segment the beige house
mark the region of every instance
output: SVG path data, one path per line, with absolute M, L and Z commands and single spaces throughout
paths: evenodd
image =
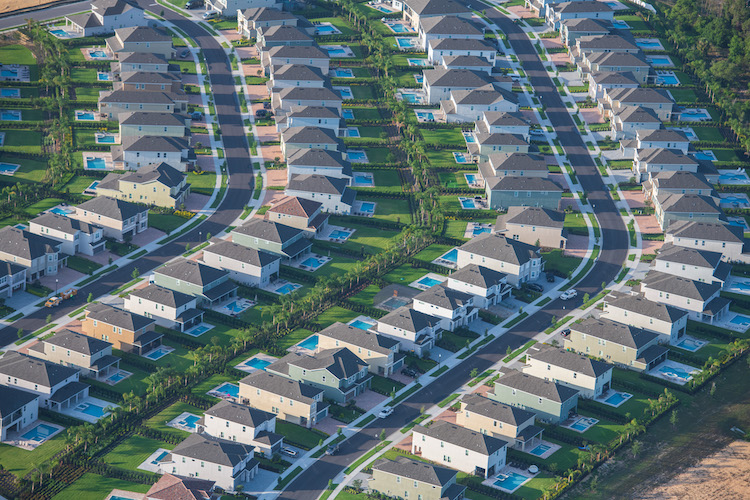
M 29 353 L 38 358 L 54 363 L 79 369 L 83 377 L 106 378 L 112 373 L 118 372 L 120 359 L 112 355 L 112 344 L 108 342 L 81 334 L 67 329 L 62 329 L 50 337 L 42 340 L 29 347 Z
M 686 333 L 688 312 L 666 304 L 648 300 L 640 295 L 627 294 L 619 292 L 612 292 L 603 299 L 603 318 L 634 327 L 648 330 L 659 335 L 659 343 L 674 345 L 679 343 Z
M 369 331 L 364 331 L 356 327 L 337 322 L 332 325 L 318 332 L 318 351 L 340 348 L 346 348 L 368 364 L 371 373 L 387 377 L 397 372 L 403 364 L 404 356 L 399 354 L 400 342 L 392 338 Z
M 539 207 L 527 207 L 513 206 L 508 208 L 507 214 L 499 215 L 493 231 L 510 239 L 545 248 L 565 248 L 567 240 L 567 232 L 564 228 L 565 215 L 562 211 L 546 209 Z
M 640 285 L 640 290 L 646 299 L 666 304 L 687 311 L 692 319 L 698 321 L 714 322 L 725 317 L 728 312 L 731 300 L 720 296 L 722 284 L 718 282 L 707 283 L 693 280 L 689 278 L 655 271 L 650 271 L 642 281 Z
M 646 61 L 642 55 L 619 52 L 594 52 L 582 54 L 582 62 L 579 68 L 583 68 L 588 72 L 631 72 L 641 85 L 646 84 L 651 70 L 651 65 Z
M 302 229 L 307 237 L 311 238 L 318 234 L 322 233 L 328 224 L 329 214 L 322 212 L 323 203 L 295 196 L 283 198 L 268 209 L 265 215 L 266 220 L 293 227 L 298 229 Z
M 696 173 L 700 166 L 697 160 L 676 149 L 656 148 L 658 149 L 635 149 L 633 165 L 633 171 L 637 181 L 641 182 L 654 175 L 682 172 L 689 173 Z
M 329 70 L 330 58 L 327 52 L 316 46 L 277 46 L 261 53 L 261 63 L 267 75 L 273 73 L 275 69 L 282 66 L 291 64 L 296 65 L 305 65 L 319 68 L 322 74 L 326 75 Z
M 99 100 L 98 110 L 101 115 L 111 120 L 118 120 L 121 114 L 137 111 L 156 113 L 183 113 L 187 111 L 187 95 L 170 92 L 154 92 L 119 90 L 101 93 Z
M 59 269 L 65 266 L 66 257 L 62 254 L 62 242 L 55 239 L 40 235 L 11 226 L 0 229 L 0 260 L 8 263 L 26 268 L 25 278 L 29 282 L 33 282 L 44 276 L 56 275 Z M 13 278 L 19 271 L 14 268 L 12 272 Z M 6 273 L 6 280 L 11 273 Z M 18 285 L 14 282 L 14 288 Z
M 404 457 L 399 457 L 394 461 L 379 458 L 372 466 L 372 478 L 369 482 L 369 489 L 389 497 L 422 499 L 423 500 L 462 500 L 466 487 L 456 483 L 457 471 Z
M 651 268 L 655 271 L 682 277 L 689 276 L 692 280 L 709 283 L 716 282 L 724 285 L 730 276 L 732 266 L 722 260 L 722 253 L 665 244 L 658 252 L 656 258 L 652 261 Z
M 76 211 L 69 216 L 81 221 L 103 227 L 105 237 L 109 237 L 121 241 L 144 231 L 148 228 L 148 208 L 122 200 L 104 196 L 98 196 L 75 207 Z
M 526 364 L 523 369 L 523 373 L 569 387 L 579 391 L 579 395 L 584 398 L 595 398 L 604 394 L 610 389 L 613 370 L 612 365 L 552 346 L 536 344 L 526 351 Z
M 629 107 L 639 107 L 652 110 L 661 121 L 670 121 L 675 105 L 673 100 L 667 91 L 660 89 L 637 87 L 637 88 L 615 87 L 617 88 L 604 88 L 602 97 L 599 101 L 599 111 L 607 117 L 617 115 Z M 613 56 L 634 57 L 632 54 L 612 54 Z M 603 57 L 608 54 L 602 54 Z
M 239 401 L 254 408 L 274 414 L 281 419 L 309 428 L 324 418 L 328 413 L 328 406 L 323 403 L 323 390 L 291 379 L 260 370 L 239 381 Z
M 115 35 L 106 40 L 107 48 L 117 56 L 120 53 L 131 53 L 135 52 L 156 54 L 168 59 L 174 58 L 174 50 L 172 46 L 172 37 L 164 31 L 148 26 L 135 26 L 115 30 Z
M 275 8 L 263 7 L 252 7 L 254 8 L 242 9 L 237 9 L 237 19 L 238 23 L 237 32 L 245 38 L 255 38 L 256 32 L 259 28 L 267 28 L 273 26 L 298 26 L 301 22 L 300 18 L 288 12 L 285 12 Z
M 185 117 L 170 112 L 160 113 L 137 111 L 132 111 L 125 113 L 119 113 L 118 117 L 120 124 L 119 131 L 123 143 L 126 137 L 131 137 L 156 136 L 181 138 L 185 137 L 189 122 Z
M 147 165 L 135 172 L 124 174 L 108 174 L 96 187 L 95 192 L 97 196 L 103 196 L 121 199 L 144 204 L 172 208 L 178 208 L 185 203 L 187 197 L 190 192 L 190 186 L 186 181 L 186 176 L 174 168 L 165 163 Z
M 681 246 L 722 253 L 724 260 L 731 262 L 750 262 L 750 255 L 744 253 L 744 235 L 742 227 L 720 222 L 713 223 L 694 221 L 676 221 L 670 225 L 665 234 L 665 243 Z
M 521 408 L 504 404 L 477 394 L 472 393 L 465 396 L 461 399 L 461 408 L 456 414 L 456 421 L 457 425 L 485 434 L 490 435 L 509 442 L 511 447 L 525 451 L 533 449 L 541 442 L 543 429 L 535 425 L 535 413 Z
M 182 85 L 181 77 L 173 73 L 161 72 L 130 71 L 118 74 L 118 79 L 113 82 L 113 90 L 139 91 L 176 92 L 181 91 Z
M 571 331 L 564 343 L 564 348 L 583 354 L 603 359 L 608 362 L 639 371 L 647 371 L 663 362 L 667 359 L 668 348 L 659 344 L 659 335 L 646 330 L 614 322 L 607 319 L 600 319 L 588 318 L 579 323 L 574 323 L 570 326 Z
M 208 265 L 228 272 L 230 279 L 251 287 L 264 287 L 278 277 L 280 257 L 272 253 L 248 247 L 226 240 L 215 239 L 211 244 L 203 250 L 203 261 Z
M 403 19 L 409 22 L 414 30 L 418 30 L 421 23 L 428 19 L 441 18 L 449 16 L 453 16 L 466 19 L 471 19 L 472 13 L 468 7 L 453 0 L 406 0 L 400 3 L 403 7 Z
M 529 244 L 514 240 L 498 234 L 486 233 L 474 238 L 457 249 L 457 265 L 459 269 L 470 264 L 475 264 L 508 274 L 508 283 L 515 286 L 538 279 L 543 269 L 543 265 L 539 248 Z

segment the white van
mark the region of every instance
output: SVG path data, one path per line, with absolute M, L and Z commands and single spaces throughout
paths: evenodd
M 218 16 L 219 12 L 215 10 L 210 10 L 201 15 L 204 20 L 212 19 Z

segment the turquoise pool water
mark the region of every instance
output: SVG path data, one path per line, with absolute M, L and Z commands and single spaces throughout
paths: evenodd
M 494 483 L 494 485 L 510 492 L 512 492 L 519 488 L 521 485 L 529 479 L 525 476 L 513 472 L 509 472 L 504 478 L 496 480 Z
M 453 152 L 454 160 L 455 158 L 456 163 L 463 164 L 469 163 L 470 159 L 466 153 L 463 153 Z
M 340 88 L 336 89 L 344 100 L 349 99 L 353 99 L 353 94 L 350 88 Z
M 93 112 L 77 112 L 76 115 L 76 119 L 80 121 L 94 121 L 95 117 Z
M 406 101 L 408 103 L 414 104 L 419 102 L 419 98 L 418 98 L 417 94 L 406 92 L 401 92 L 402 100 Z
M 239 386 L 234 384 L 229 383 L 225 383 L 212 391 L 215 392 L 236 398 L 238 397 L 239 393 Z
M 20 89 L 14 88 L 2 88 L 4 89 L 0 89 L 0 96 L 6 98 L 19 98 L 21 95 Z
M 350 161 L 368 162 L 368 158 L 365 152 L 363 151 L 347 151 L 347 156 Z
M 264 369 L 272 363 L 270 361 L 258 358 L 254 358 L 244 363 L 246 366 L 260 370 L 266 370 Z
M 39 442 L 43 441 L 47 439 L 52 435 L 60 429 L 53 427 L 46 424 L 39 424 L 34 428 L 27 432 L 22 435 L 22 438 L 26 440 Z
M 666 56 L 650 56 L 646 58 L 655 66 L 672 66 L 673 64 L 670 58 Z
M 530 453 L 536 456 L 541 456 L 551 449 L 551 447 L 543 444 L 540 444 L 529 452 Z
M 427 112 L 417 111 L 416 114 L 418 118 L 423 120 L 434 121 L 435 118 L 433 113 L 431 112 Z
M 106 161 L 102 158 L 92 158 L 90 157 L 86 159 L 86 164 L 88 169 L 97 170 L 102 170 L 106 169 Z
M 0 174 L 9 175 L 13 175 L 20 167 L 20 165 L 14 164 L 4 163 L 0 162 Z
M 335 57 L 346 57 L 348 53 L 348 51 L 343 48 L 336 47 L 334 48 L 329 48 L 325 47 L 330 57 L 334 58 Z
M 473 199 L 467 198 L 461 198 L 460 201 L 462 208 L 467 209 L 475 209 L 476 205 Z
M 102 50 L 94 50 L 89 52 L 90 57 L 93 58 L 106 58 L 107 56 L 106 52 Z
M 476 142 L 476 138 L 474 137 L 473 133 L 469 132 L 464 132 L 463 135 L 467 143 L 474 143 Z
M 663 48 L 661 43 L 657 40 L 636 40 L 636 45 L 644 49 L 658 50 Z
M 356 183 L 359 184 L 370 185 L 370 186 L 374 185 L 373 177 L 369 176 L 360 174 L 355 174 L 354 178 Z
M 223 308 L 228 310 L 231 313 L 238 314 L 248 308 L 236 300 L 235 300 L 223 306 Z
M 360 133 L 358 128 L 354 127 L 352 128 L 348 128 L 346 132 L 347 136 L 349 137 L 358 138 L 360 137 Z
M 316 34 L 321 35 L 331 35 L 340 33 L 340 31 L 336 28 L 330 25 L 318 25 L 320 26 L 316 26 Z
M 65 30 L 57 29 L 55 30 L 50 30 L 50 33 L 60 37 L 67 36 L 67 32 Z
M 162 451 L 151 463 L 154 465 L 158 465 L 162 459 L 168 455 L 168 452 L 164 451 Z
M 192 336 L 197 337 L 210 330 L 212 327 L 205 325 L 197 325 L 191 329 L 186 332 L 187 334 Z
M 395 23 L 393 24 L 388 24 L 389 27 L 393 32 L 398 33 L 406 33 L 410 31 L 408 27 L 407 27 L 403 24 L 399 23 Z M 388 13 L 390 13 L 390 11 L 386 11 L 381 9 L 377 9 L 382 11 Z
M 64 209 L 57 207 L 56 207 L 52 209 L 51 208 L 50 212 L 58 215 L 64 216 L 68 216 L 73 211 Z
M 75 408 L 75 412 L 76 411 L 98 418 L 102 417 L 105 413 L 103 407 L 92 403 L 83 403 Z
M 449 262 L 456 263 L 457 261 L 457 249 L 454 248 L 442 256 L 441 255 L 440 259 L 445 260 Z
M 100 144 L 114 144 L 115 142 L 115 137 L 112 135 L 97 135 L 96 138 L 96 142 Z
M 194 415 L 190 415 L 185 418 L 185 419 L 178 422 L 181 425 L 189 429 L 195 429 L 196 427 L 197 422 L 199 421 L 201 417 Z
M 167 355 L 170 351 L 161 347 L 160 347 L 145 355 L 148 359 L 155 360 L 157 360 Z
M 710 120 L 711 118 L 710 114 L 706 110 L 700 109 L 685 109 L 681 112 L 681 116 L 680 118 L 684 121 L 693 121 Z
M 750 317 L 745 316 L 741 315 L 738 314 L 729 321 L 731 323 L 735 325 L 744 326 L 742 327 L 750 326 Z
M 591 418 L 580 418 L 569 427 L 576 430 L 580 432 L 584 432 L 594 425 L 599 421 Z
M 409 58 L 411 59 L 407 59 L 408 62 L 410 66 L 415 66 L 422 67 L 431 66 L 431 64 L 425 59 Z
M 109 81 L 111 80 L 111 76 L 107 73 L 99 72 L 97 75 L 97 79 L 100 81 Z
M 14 78 L 18 76 L 18 70 L 16 69 L 3 69 L 1 70 L 0 71 L 0 76 L 7 77 L 11 78 L 10 77 Z
M 340 78 L 354 78 L 353 71 L 350 69 L 346 69 L 336 68 L 334 71 L 334 76 Z
M 279 294 L 284 295 L 288 294 L 292 292 L 298 288 L 298 287 L 293 284 L 287 283 L 276 289 L 275 292 Z
M 0 112 L 0 118 L 4 121 L 21 121 L 22 118 L 21 111 L 15 110 L 5 111 Z
M 441 283 L 442 283 L 442 281 L 429 277 L 425 276 L 416 283 L 429 287 L 432 287 Z
M 679 343 L 676 346 L 682 349 L 694 352 L 701 348 L 706 343 L 704 342 L 689 338 L 683 340 Z
M 614 406 L 618 406 L 632 397 L 630 394 L 624 393 L 616 392 L 609 396 L 604 402 L 608 404 Z
M 692 376 L 688 372 L 681 368 L 672 366 L 664 366 L 659 368 L 659 372 L 669 377 L 674 377 L 679 378 L 687 382 Z
M 344 240 L 348 238 L 352 233 L 345 231 L 339 230 L 335 230 L 330 233 L 329 238 L 334 239 L 340 240 Z
M 416 46 L 417 45 L 415 37 L 414 39 L 410 37 L 408 38 L 396 38 L 396 41 L 399 48 L 412 48 Z
M 353 110 L 349 109 L 346 109 L 342 111 L 342 117 L 345 119 L 354 119 L 354 114 Z
M 298 346 L 305 349 L 314 350 L 317 348 L 318 344 L 318 340 L 319 340 L 317 335 L 314 335 L 310 337 L 299 343 Z
M 467 181 L 467 183 L 471 184 L 475 184 L 476 182 L 476 175 L 474 174 L 465 174 L 465 177 Z
M 478 235 L 491 232 L 491 229 L 489 228 L 478 227 L 474 227 L 472 231 L 473 236 L 478 236 Z
M 115 384 L 127 377 L 123 374 L 119 372 L 117 372 L 106 379 L 106 381 L 110 383 Z
M 374 213 L 375 205 L 375 203 L 369 202 L 362 202 L 360 207 L 360 211 L 366 213 Z
M 326 262 L 324 261 L 313 257 L 309 257 L 300 263 L 300 265 L 308 267 L 314 269 L 312 270 L 316 270 Z
M 356 320 L 352 322 L 349 325 L 366 331 L 373 327 L 373 325 L 364 321 L 360 320 Z
M 659 82 L 663 85 L 669 85 L 673 86 L 675 85 L 679 85 L 679 81 L 677 77 L 673 75 L 661 75 L 657 76 L 657 82 Z

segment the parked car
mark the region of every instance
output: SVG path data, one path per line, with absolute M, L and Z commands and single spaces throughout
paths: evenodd
M 529 290 L 540 293 L 544 291 L 544 288 L 540 285 L 536 283 L 527 283 L 526 286 Z
M 189 0 L 185 5 L 186 10 L 187 9 L 193 9 L 197 8 L 205 6 L 204 5 L 204 0 Z
M 215 10 L 209 10 L 202 15 L 202 19 L 206 20 L 216 18 L 219 14 L 219 12 Z
M 378 414 L 378 418 L 386 418 L 392 414 L 394 410 L 391 406 L 385 406 Z
M 546 281 L 552 283 L 556 282 L 555 281 L 555 276 L 553 273 L 547 272 L 546 275 Z
M 410 377 L 415 378 L 418 376 L 418 373 L 414 370 L 410 368 L 406 367 L 407 368 L 403 368 L 401 372 L 402 374 Z
M 326 450 L 326 455 L 333 455 L 338 452 L 339 448 L 339 444 L 334 444 L 336 445 L 329 445 Z
M 264 108 L 264 109 L 268 110 L 272 108 L 272 106 L 270 102 L 264 102 L 263 106 Z
M 577 296 L 577 292 L 575 289 L 571 289 L 566 291 L 561 294 L 560 299 L 565 300 L 569 300 L 576 297 Z
M 298 453 L 297 451 L 291 448 L 287 447 L 281 447 L 281 452 L 291 457 L 295 457 L 299 454 Z
M 568 337 L 570 335 L 571 331 L 571 329 L 569 328 L 567 328 L 561 331 L 561 335 L 564 337 Z
M 193 120 L 198 120 L 202 119 L 203 115 L 200 111 L 196 111 L 191 114 L 192 121 Z
M 260 109 L 255 112 L 255 116 L 261 118 L 266 116 L 267 115 L 267 111 L 264 109 Z
M 187 58 L 190 54 L 190 50 L 188 49 L 184 49 L 181 51 L 179 56 L 182 58 Z

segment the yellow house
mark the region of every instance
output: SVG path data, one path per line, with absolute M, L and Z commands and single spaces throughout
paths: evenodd
M 185 200 L 190 191 L 190 186 L 186 181 L 186 176 L 166 163 L 148 165 L 134 172 L 125 174 L 109 174 L 95 187 L 96 196 L 106 196 L 138 203 L 174 208 L 178 208 Z

